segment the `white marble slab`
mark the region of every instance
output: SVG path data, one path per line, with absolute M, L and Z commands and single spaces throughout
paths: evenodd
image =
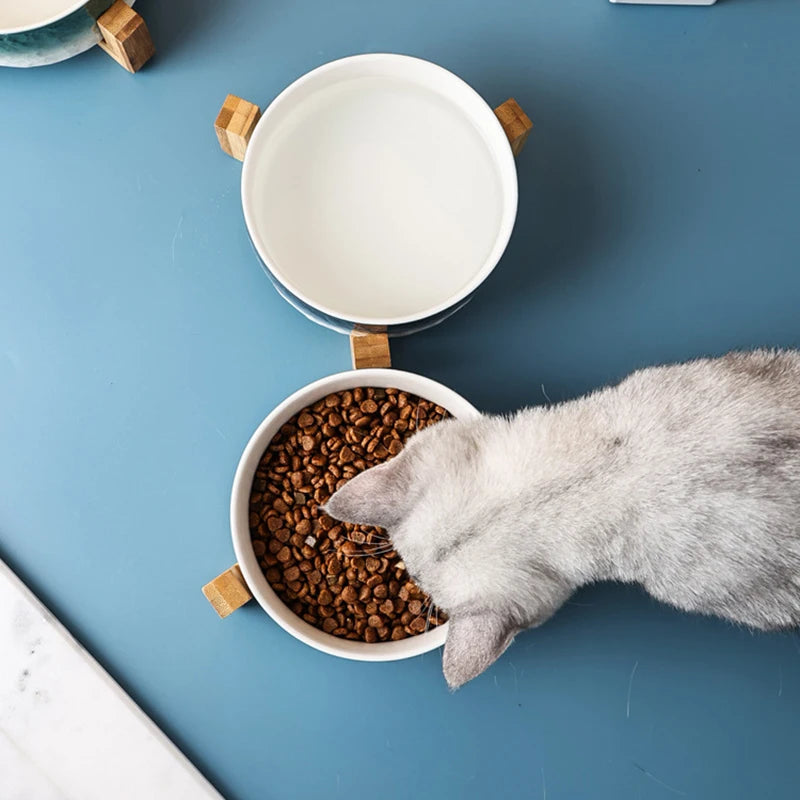
M 0 560 L 0 799 L 10 800 L 223 800 L 210 784 L 8 568 Z

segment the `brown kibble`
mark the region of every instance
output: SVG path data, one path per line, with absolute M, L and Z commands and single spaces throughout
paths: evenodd
M 421 613 L 422 609 L 422 601 L 415 599 L 408 602 L 408 609 L 412 614 L 417 615 Z
M 350 557 L 354 556 L 358 549 L 357 545 L 353 542 L 348 540 L 343 543 L 341 547 L 341 551 L 345 556 Z
M 324 619 L 322 625 L 322 630 L 327 633 L 331 633 L 337 626 L 337 621 L 329 616 L 328 618 Z
M 409 625 L 412 630 L 418 633 L 423 632 L 425 628 L 426 622 L 424 618 L 418 616 L 413 619 Z
M 276 531 L 273 535 L 275 540 L 285 545 L 290 539 L 291 535 L 289 529 L 283 528 Z
M 344 445 L 339 452 L 339 460 L 344 464 L 354 461 L 355 455 L 350 447 Z
M 288 546 L 284 546 L 276 553 L 278 560 L 285 563 L 291 559 L 292 555 L 290 550 Z
M 315 420 L 313 416 L 307 412 L 302 412 L 299 416 L 297 422 L 298 426 L 302 428 L 307 428 L 311 427 L 315 425 Z
M 392 389 L 362 387 L 333 393 L 303 409 L 283 425 L 262 456 L 254 478 L 249 500 L 252 549 L 270 585 L 291 610 L 310 624 L 331 635 L 373 643 L 415 636 L 425 629 L 428 597 L 411 581 L 396 551 L 385 548 L 386 536 L 376 527 L 336 523 L 318 508 L 357 474 L 400 453 L 407 437 L 418 427 L 422 428 L 447 416 L 445 410 L 426 400 Z M 435 625 L 447 618 L 439 612 L 430 621 Z
M 394 614 L 395 610 L 394 602 L 390 599 L 386 599 L 379 607 L 380 612 L 385 615 L 390 616 Z
M 342 591 L 341 595 L 346 602 L 351 603 L 356 602 L 358 598 L 358 594 L 355 588 L 351 585 L 347 585 Z
M 332 576 L 337 576 L 341 573 L 343 568 L 340 560 L 334 555 L 330 557 L 326 562 L 326 566 L 328 573 Z

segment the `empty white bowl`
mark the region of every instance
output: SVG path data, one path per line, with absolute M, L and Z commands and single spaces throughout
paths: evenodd
M 281 93 L 264 112 L 248 144 L 242 172 L 242 202 L 247 229 L 260 260 L 279 292 L 308 317 L 340 331 L 367 330 L 408 333 L 434 324 L 461 307 L 495 267 L 509 240 L 517 211 L 517 174 L 507 136 L 492 109 L 468 84 L 444 68 L 418 58 L 391 54 L 366 54 L 327 63 L 300 78 Z
M 394 387 L 419 396 L 445 408 L 456 418 L 473 418 L 479 413 L 472 405 L 457 393 L 435 381 L 416 374 L 392 369 L 361 369 L 334 374 L 307 385 L 287 398 L 266 417 L 250 439 L 241 457 L 235 474 L 231 498 L 230 519 L 233 544 L 238 563 L 248 588 L 261 607 L 286 631 L 304 643 L 332 655 L 361 661 L 391 661 L 415 656 L 442 646 L 446 638 L 447 623 L 425 633 L 397 641 L 369 643 L 335 637 L 307 623 L 284 604 L 270 586 L 253 551 L 249 526 L 249 498 L 256 469 L 265 450 L 282 425 L 302 409 L 332 393 L 359 387 Z

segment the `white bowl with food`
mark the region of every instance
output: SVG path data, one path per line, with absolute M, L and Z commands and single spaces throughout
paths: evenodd
M 246 445 L 235 473 L 230 506 L 230 522 L 233 545 L 241 578 L 252 596 L 276 623 L 301 642 L 331 655 L 360 661 L 388 661 L 404 659 L 430 651 L 444 644 L 447 633 L 447 622 L 428 631 L 395 641 L 368 642 L 335 636 L 307 622 L 285 603 L 272 587 L 254 550 L 250 524 L 250 498 L 256 472 L 263 455 L 285 423 L 304 409 L 331 395 L 360 387 L 393 388 L 409 395 L 414 395 L 446 410 L 453 417 L 467 420 L 480 414 L 467 400 L 441 383 L 414 373 L 391 369 L 361 369 L 334 374 L 309 384 L 284 400 L 263 420 Z

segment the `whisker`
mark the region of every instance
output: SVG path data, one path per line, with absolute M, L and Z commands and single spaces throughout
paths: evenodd
M 395 552 L 393 547 L 383 546 L 385 547 L 377 547 L 372 550 L 364 550 L 356 551 L 352 553 L 347 553 L 348 557 L 359 557 L 380 556 Z
M 339 538 L 360 546 L 382 548 L 392 545 L 391 544 L 390 540 L 387 539 L 374 542 L 367 540 L 362 541 L 351 537 L 350 535 Z
M 430 621 L 434 606 L 430 604 L 427 615 L 426 620 L 425 628 L 424 630 L 426 633 L 429 629 L 430 625 Z

